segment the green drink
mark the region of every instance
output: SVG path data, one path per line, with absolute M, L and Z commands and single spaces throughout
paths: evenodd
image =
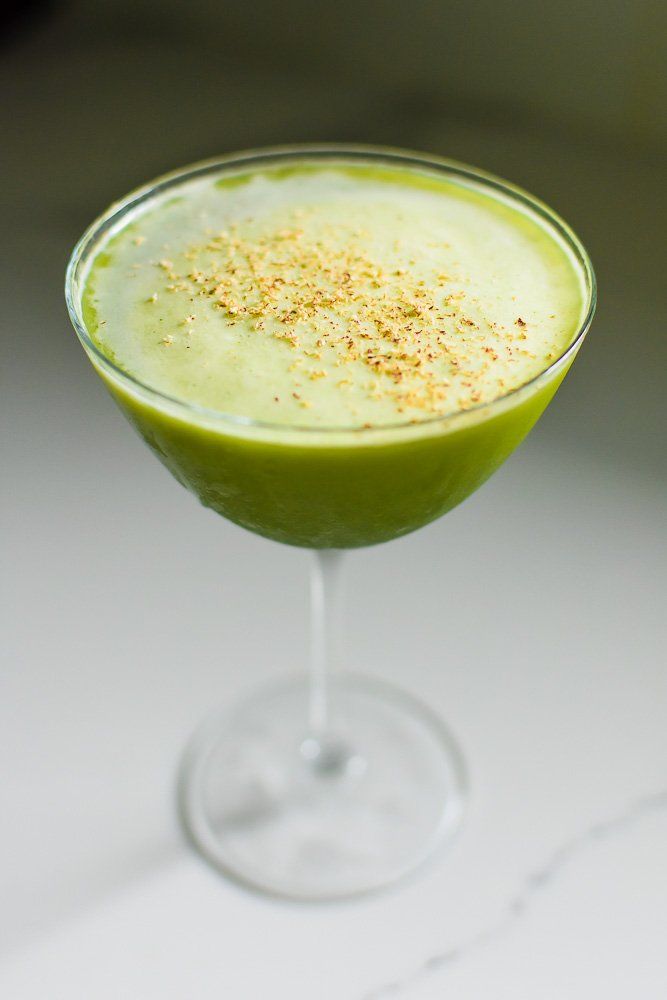
M 91 360 L 129 420 L 168 469 L 208 507 L 254 532 L 285 543 L 326 551 L 371 545 L 411 532 L 451 509 L 482 484 L 524 438 L 554 394 L 576 354 L 593 315 L 593 273 L 577 238 L 549 210 L 517 190 L 468 168 L 392 152 L 332 149 L 267 151 L 196 166 L 147 187 L 111 209 L 82 239 L 70 265 L 68 291 L 72 318 Z M 329 884 L 298 866 L 286 877 L 257 860 L 276 851 L 256 844 L 244 862 L 250 841 L 212 833 L 212 819 L 202 803 L 208 773 L 198 771 L 202 757 L 220 745 L 217 732 L 198 748 L 189 775 L 188 824 L 200 847 L 220 866 L 273 891 L 320 898 L 381 884 L 412 866 L 442 814 L 424 815 L 424 828 L 389 861 L 364 877 L 340 869 Z M 392 756 L 382 736 L 359 754 L 360 734 L 333 735 L 320 684 L 310 688 L 310 729 L 302 747 L 314 782 L 327 768 L 341 779 L 336 794 L 347 796 L 350 761 Z M 432 795 L 447 799 L 451 828 L 458 814 L 460 776 L 451 746 L 441 734 L 418 751 L 431 762 Z M 313 586 L 321 596 L 332 581 L 335 558 L 322 555 Z M 285 719 L 293 713 L 303 693 L 282 694 Z M 342 714 L 349 699 L 363 702 L 363 692 L 338 694 Z M 324 664 L 324 612 L 315 645 Z
M 412 531 L 452 508 L 481 484 L 523 438 L 551 398 L 575 353 L 570 349 L 588 307 L 582 271 L 571 245 L 535 209 L 475 178 L 343 161 L 221 169 L 170 183 L 162 193 L 141 201 L 97 248 L 89 270 L 83 274 L 83 317 L 88 335 L 107 363 L 97 364 L 114 395 L 154 452 L 206 505 L 247 528 L 283 542 L 317 548 L 369 545 Z

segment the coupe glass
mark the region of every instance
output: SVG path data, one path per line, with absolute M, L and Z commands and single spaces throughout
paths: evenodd
M 340 628 L 342 555 L 345 549 L 384 542 L 422 527 L 462 501 L 492 474 L 532 428 L 566 374 L 591 323 L 595 305 L 595 279 L 588 256 L 576 236 L 550 209 L 515 187 L 476 170 L 433 157 L 370 147 L 324 146 L 253 151 L 200 163 L 157 180 L 114 205 L 89 228 L 74 250 L 67 273 L 66 298 L 73 325 L 93 365 L 126 416 L 159 459 L 206 505 L 250 530 L 280 542 L 312 549 L 310 665 L 305 674 L 277 681 L 241 705 L 212 715 L 194 735 L 181 765 L 178 796 L 183 823 L 194 845 L 217 869 L 259 890 L 292 899 L 319 900 L 350 896 L 379 888 L 407 874 L 455 836 L 464 810 L 466 773 L 456 742 L 440 720 L 415 698 L 386 684 L 344 672 L 335 651 Z M 299 164 L 354 164 L 405 170 L 477 190 L 539 222 L 570 254 L 580 274 L 585 301 L 581 326 L 568 348 L 538 377 L 491 403 L 443 417 L 385 427 L 345 428 L 287 427 L 217 412 L 171 397 L 131 376 L 107 358 L 87 330 L 82 295 L 87 272 L 101 244 L 164 193 L 194 178 L 231 176 Z

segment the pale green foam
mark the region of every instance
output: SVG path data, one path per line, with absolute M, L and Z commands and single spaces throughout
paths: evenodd
M 390 375 L 369 368 L 364 351 L 404 351 L 375 328 L 385 304 L 399 301 L 406 283 L 415 293 L 419 281 L 435 309 L 404 321 L 412 324 L 410 338 L 426 338 L 433 356 L 423 361 L 430 385 L 443 386 L 444 397 L 435 403 L 437 412 L 448 413 L 502 396 L 538 375 L 569 346 L 581 323 L 584 297 L 580 273 L 565 244 L 533 217 L 506 201 L 431 174 L 374 167 L 305 165 L 226 178 L 191 180 L 148 203 L 100 248 L 86 281 L 83 317 L 96 343 L 115 364 L 145 384 L 175 398 L 219 411 L 280 424 L 334 427 L 389 424 L 433 417 L 434 409 L 410 404 L 410 392 L 421 393 L 423 375 L 406 373 L 398 384 Z M 225 250 L 200 249 L 222 232 L 235 234 L 247 248 L 297 227 L 300 245 L 311 249 L 321 241 L 324 258 L 358 250 L 383 276 L 377 287 L 359 275 L 352 284 L 360 299 L 327 306 L 296 326 L 298 345 L 275 336 L 284 328 L 270 316 L 259 329 L 256 316 L 232 316 L 186 276 L 195 271 L 236 266 Z M 291 285 L 300 279 L 295 254 L 281 261 L 278 244 L 271 247 L 271 272 L 287 280 L 277 304 L 288 307 Z M 362 356 L 351 361 L 332 341 L 349 332 Z M 340 267 L 324 290 L 329 293 L 340 279 Z

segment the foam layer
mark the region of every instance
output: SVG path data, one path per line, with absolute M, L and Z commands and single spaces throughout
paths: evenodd
M 571 342 L 582 319 L 583 293 L 579 272 L 564 244 L 534 218 L 498 196 L 427 173 L 362 166 L 308 166 L 188 181 L 149 202 L 101 247 L 88 275 L 84 296 L 86 324 L 101 349 L 128 374 L 170 396 L 214 410 L 278 424 L 334 427 L 387 425 L 466 410 L 508 393 L 544 370 Z

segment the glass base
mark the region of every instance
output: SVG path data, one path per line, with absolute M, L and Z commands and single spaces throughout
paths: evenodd
M 180 776 L 180 808 L 185 828 L 200 853 L 219 870 L 253 888 L 282 897 L 314 901 L 347 897 L 380 888 L 410 873 L 456 833 L 463 813 L 464 769 L 456 744 L 435 715 L 411 697 L 383 683 L 353 675 L 332 677 L 329 690 L 331 737 L 316 738 L 303 733 L 308 709 L 307 678 L 290 679 L 262 690 L 235 711 L 211 718 L 196 732 L 186 752 Z

